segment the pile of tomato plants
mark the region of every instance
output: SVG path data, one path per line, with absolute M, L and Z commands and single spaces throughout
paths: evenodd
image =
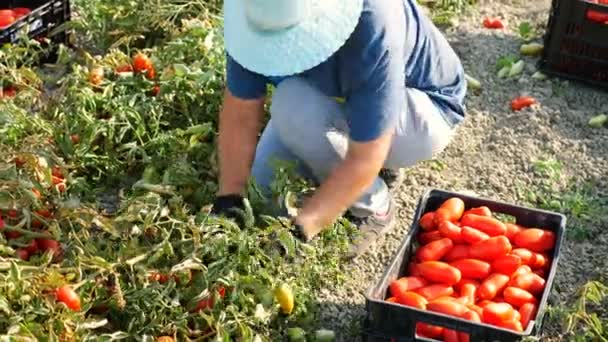
M 323 286 L 338 286 L 345 278 L 339 263 L 353 231 L 349 221 L 341 220 L 312 244 L 300 244 L 290 233 L 291 223 L 283 217 L 262 215 L 271 207 L 290 205 L 288 199 L 308 189 L 308 184 L 295 176 L 287 165 L 279 166 L 272 196 L 268 197 L 252 183 L 249 190 L 251 203 L 241 213 L 243 224 L 210 215 L 208 208 L 217 189 L 216 145 L 217 117 L 223 91 L 224 54 L 220 38 L 221 25 L 216 16 L 218 3 L 194 2 L 181 8 L 180 2 L 170 1 L 159 3 L 117 0 L 108 2 L 94 1 L 80 7 L 77 0 L 73 25 L 84 41 L 76 50 L 60 46 L 57 62 L 45 66 L 35 63 L 42 46 L 31 39 L 0 49 L 0 85 L 5 91 L 0 101 L 0 212 L 2 232 L 0 236 L 0 331 L 2 336 L 26 339 L 54 338 L 67 341 L 159 338 L 181 340 L 213 340 L 272 341 L 295 335 L 332 335 L 318 324 L 316 295 Z M 108 212 L 99 198 L 108 188 L 115 192 L 116 210 Z M 93 37 L 103 37 L 98 47 L 92 47 Z

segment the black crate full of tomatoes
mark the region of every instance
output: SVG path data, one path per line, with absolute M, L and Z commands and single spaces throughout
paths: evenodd
M 366 293 L 367 316 L 364 321 L 364 340 L 393 342 L 408 341 L 518 341 L 524 337 L 537 335 L 541 329 L 544 313 L 555 276 L 565 229 L 566 216 L 556 213 L 523 207 L 442 190 L 432 189 L 423 195 L 418 204 L 412 227 L 379 282 Z
M 0 2 L 0 44 L 13 43 L 17 41 L 20 33 L 26 30 L 29 37 L 40 40 L 47 38 L 56 43 L 68 43 L 68 35 L 64 32 L 53 32 L 70 19 L 70 5 L 69 0 L 10 0 Z
M 583 82 L 595 86 L 608 89 L 608 0 L 553 0 L 546 33 L 544 39 L 545 47 L 539 66 L 547 74 Z

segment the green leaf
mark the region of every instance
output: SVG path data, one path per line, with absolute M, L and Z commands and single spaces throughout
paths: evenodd
M 519 34 L 522 38 L 526 39 L 529 38 L 532 32 L 532 27 L 530 23 L 528 22 L 522 22 L 519 26 Z

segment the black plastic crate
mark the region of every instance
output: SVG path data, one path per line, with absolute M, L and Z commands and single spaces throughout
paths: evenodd
M 13 43 L 18 39 L 18 34 L 28 26 L 28 37 L 38 39 L 48 37 L 53 43 L 68 43 L 68 34 L 64 31 L 51 36 L 53 30 L 57 29 L 61 25 L 71 19 L 70 5 L 69 0 L 10 0 L 1 2 L 0 8 L 7 9 L 18 8 L 23 7 L 28 8 L 32 11 L 28 15 L 20 18 L 7 28 L 0 30 L 0 44 Z
M 523 337 L 537 335 L 542 328 L 542 321 L 546 308 L 549 295 L 553 285 L 565 231 L 566 217 L 562 214 L 541 210 L 529 208 L 437 189 L 431 189 L 424 194 L 419 201 L 410 230 L 378 283 L 369 289 L 366 295 L 366 307 L 367 313 L 364 323 L 363 340 L 369 342 L 434 341 L 436 340 L 416 336 L 415 331 L 416 323 L 420 322 L 439 326 L 470 334 L 470 341 L 519 341 Z M 466 209 L 482 206 L 486 206 L 496 213 L 501 213 L 515 217 L 516 223 L 526 227 L 539 227 L 556 232 L 556 243 L 553 251 L 551 267 L 546 280 L 546 286 L 539 303 L 536 319 L 529 324 L 521 333 L 482 323 L 476 323 L 446 315 L 418 309 L 397 304 L 386 302 L 389 292 L 388 288 L 391 281 L 406 275 L 408 264 L 413 254 L 416 243 L 416 237 L 420 229 L 418 222 L 422 216 L 427 212 L 436 210 L 443 202 L 452 197 L 459 197 L 466 203 Z
M 608 4 L 607 0 L 602 0 L 603 4 L 589 1 L 577 0 L 553 0 L 544 41 L 544 52 L 539 64 L 540 69 L 547 74 L 578 81 L 608 89 L 608 18 Z

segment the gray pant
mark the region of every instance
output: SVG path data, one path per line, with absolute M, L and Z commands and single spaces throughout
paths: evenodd
M 274 158 L 299 162 L 299 171 L 303 176 L 311 178 L 320 184 L 346 155 L 348 144 L 348 129 L 343 106 L 334 99 L 323 94 L 303 79 L 295 77 L 281 82 L 274 92 L 271 108 L 271 118 L 263 133 L 257 148 L 252 173 L 255 181 L 264 189 L 268 189 L 273 177 L 273 171 L 269 162 Z M 407 104 L 405 112 L 400 114 L 391 149 L 383 167 L 393 169 L 410 167 L 421 161 L 430 159 L 448 145 L 453 135 L 453 131 L 441 116 L 440 110 L 424 92 L 409 87 L 406 92 Z M 385 210 L 390 202 L 390 194 L 384 181 L 378 177 L 370 187 L 349 210 L 355 216 L 364 217 Z

